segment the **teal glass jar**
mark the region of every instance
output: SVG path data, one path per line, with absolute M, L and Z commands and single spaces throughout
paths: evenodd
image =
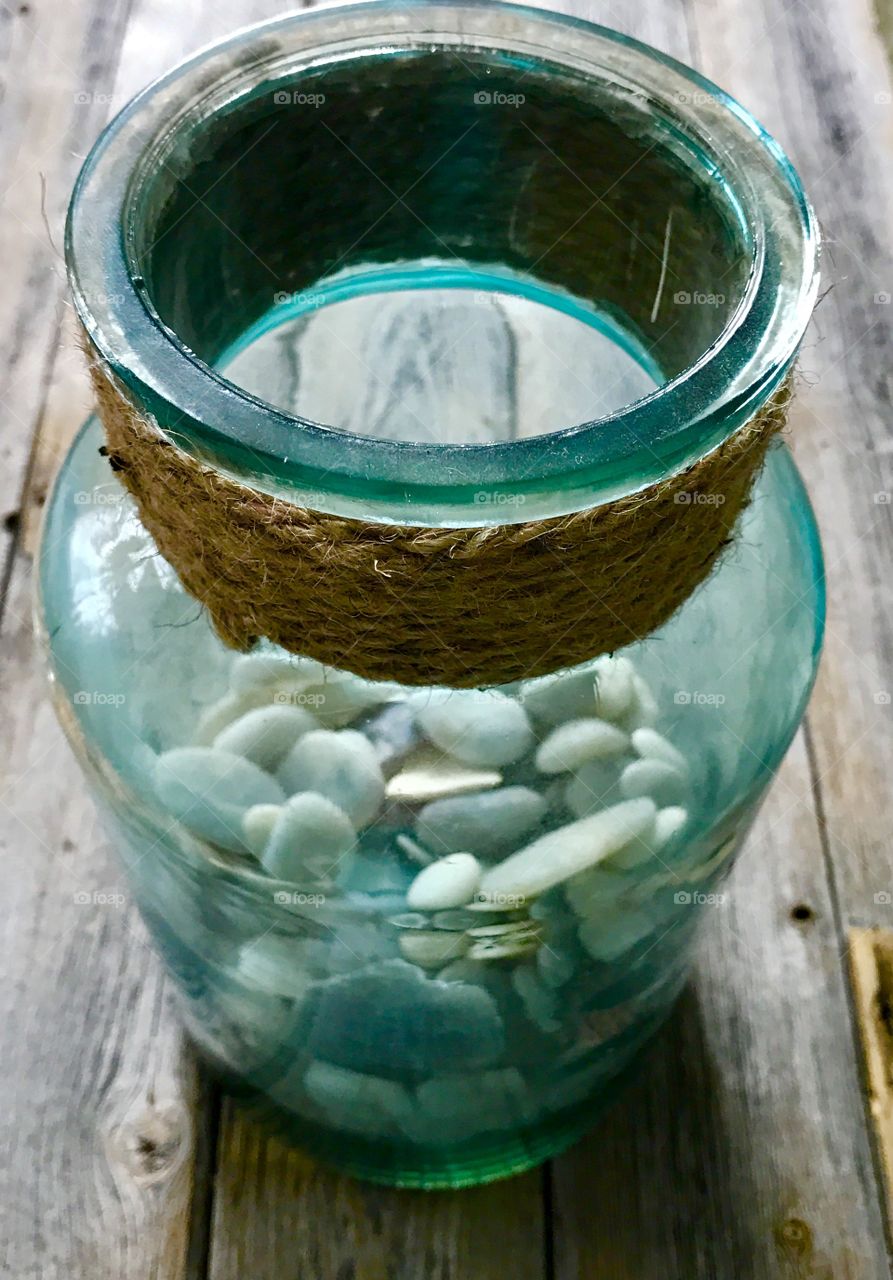
M 86 162 L 72 200 L 66 244 L 74 297 L 95 367 L 110 444 L 91 418 L 69 452 L 48 507 L 40 562 L 38 614 L 57 707 L 127 868 L 134 896 L 179 990 L 185 1022 L 205 1059 L 307 1150 L 358 1176 L 405 1186 L 462 1186 L 535 1165 L 582 1134 L 670 1011 L 685 979 L 698 922 L 722 911 L 724 877 L 801 718 L 818 664 L 823 612 L 821 553 L 808 501 L 787 449 L 773 440 L 717 542 L 694 561 L 731 490 L 685 484 L 780 399 L 815 299 L 817 243 L 813 215 L 786 157 L 742 107 L 690 70 L 617 33 L 518 5 L 373 3 L 288 16 L 204 51 L 144 91 L 109 125 Z M 315 512 L 313 528 L 404 530 L 457 546 L 510 545 L 511 555 L 478 577 L 497 624 L 445 644 L 452 614 L 474 613 L 476 566 L 450 606 L 431 594 L 430 617 L 383 576 L 372 607 L 343 589 L 346 554 L 307 589 L 304 562 L 279 577 L 268 624 L 237 652 L 207 599 L 254 553 L 255 512 Z M 664 494 L 662 522 L 629 559 L 591 560 L 599 589 L 559 554 L 529 592 L 515 589 L 532 556 L 581 512 L 619 513 Z M 204 498 L 242 494 L 240 511 L 211 538 L 204 507 L 172 498 L 171 456 L 199 462 Z M 274 643 L 291 584 L 317 623 L 302 647 Z M 134 458 L 114 446 L 117 412 L 150 443 L 141 489 Z M 685 559 L 696 563 L 653 627 L 634 624 Z M 588 615 L 610 597 L 625 641 L 595 641 Z

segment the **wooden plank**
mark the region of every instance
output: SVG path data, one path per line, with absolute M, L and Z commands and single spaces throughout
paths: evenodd
M 868 1100 L 886 1185 L 888 1219 L 893 1219 L 893 1094 L 893 931 L 874 928 L 851 930 L 849 936 L 849 956 L 856 1015 L 862 1045 Z
M 848 1038 L 846 997 L 833 907 L 825 879 L 802 739 L 793 748 L 753 836 L 726 888 L 728 902 L 712 911 L 692 984 L 642 1079 L 585 1143 L 555 1163 L 555 1273 L 559 1280 L 662 1280 L 669 1276 L 793 1280 L 800 1277 L 874 1280 L 889 1273 L 870 1150 L 861 1120 L 860 1081 Z
M 0 329 L 6 337 L 0 357 L 0 401 L 4 423 L 0 444 L 0 555 L 8 551 L 10 534 L 14 532 L 34 424 L 44 402 L 62 309 L 64 273 L 60 252 L 63 219 L 70 189 L 86 148 L 101 127 L 112 104 L 114 69 L 128 8 L 127 0 L 90 0 L 64 5 L 43 1 L 4 7 L 2 22 L 5 39 L 0 51 L 4 83 L 3 122 L 0 131 L 0 156 L 6 176 L 0 201 L 0 259 L 3 263 L 3 289 L 0 295 Z
M 27 566 L 21 558 L 14 576 L 5 630 L 6 659 L 0 678 L 0 705 L 4 726 L 0 755 L 0 826 L 6 870 L 0 915 L 0 1086 L 5 1104 L 0 1112 L 0 1273 L 23 1280 L 127 1280 L 159 1275 L 171 1280 L 185 1276 L 189 1246 L 189 1213 L 201 1126 L 198 1081 L 169 1005 L 169 995 L 118 868 L 112 861 L 81 777 L 45 696 L 45 679 L 33 651 Z
M 368 1186 L 322 1169 L 304 1155 L 265 1135 L 245 1114 L 228 1101 L 222 1113 L 209 1280 L 291 1280 L 453 1280 L 539 1280 L 544 1274 L 544 1248 L 539 1175 L 535 1174 L 460 1192 L 408 1192 Z
M 877 1276 L 889 1274 L 874 1166 L 862 1118 L 856 1060 L 847 1028 L 847 1007 L 833 892 L 827 880 L 809 762 L 802 737 L 795 746 L 730 884 L 729 907 L 709 923 L 692 991 L 674 1020 L 661 1050 L 637 1089 L 588 1142 L 555 1164 L 555 1273 L 564 1280 L 576 1277 L 746 1276 L 759 1280 L 785 1276 Z M 778 131 L 785 142 L 804 66 L 781 72 L 772 59 L 775 44 L 796 45 L 802 6 L 792 6 L 783 25 L 777 11 L 703 1 L 679 11 L 664 3 L 657 24 L 639 10 L 626 28 L 707 72 L 760 111 L 753 91 L 771 78 L 780 117 Z M 620 16 L 603 5 L 572 6 L 575 12 L 609 23 Z M 789 914 L 798 903 L 809 908 L 802 923 Z
M 41 221 L 39 168 L 47 168 L 52 196 L 48 213 L 56 243 L 68 192 L 81 157 L 114 103 L 114 67 L 127 6 L 81 4 L 29 15 L 31 44 L 15 50 L 14 96 L 25 95 L 3 138 L 23 155 L 0 216 L 0 244 L 8 270 L 3 298 L 11 333 L 2 391 L 9 429 L 4 434 L 4 502 L 14 510 L 28 455 L 30 427 L 40 413 L 39 442 L 32 453 L 4 616 L 5 657 L 0 692 L 5 729 L 0 755 L 2 833 L 9 872 L 0 912 L 3 981 L 0 1045 L 4 1107 L 0 1121 L 4 1158 L 0 1172 L 0 1271 L 21 1280 L 125 1280 L 149 1277 L 177 1280 L 203 1269 L 200 1213 L 193 1224 L 192 1201 L 207 1178 L 210 1106 L 170 1002 L 171 994 L 121 876 L 102 837 L 85 785 L 48 703 L 45 681 L 31 634 L 30 556 L 48 483 L 88 405 L 79 354 L 70 340 L 55 354 L 62 277 Z

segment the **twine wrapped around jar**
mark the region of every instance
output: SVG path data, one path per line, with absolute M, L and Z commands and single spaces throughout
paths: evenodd
M 709 574 L 747 501 L 772 439 L 784 424 L 790 393 L 790 377 L 751 420 L 693 465 L 641 490 L 599 506 L 558 517 L 480 527 L 438 528 L 351 519 L 294 505 L 233 480 L 185 452 L 133 404 L 114 375 L 91 354 L 91 370 L 111 466 L 135 500 L 140 518 L 190 594 L 205 606 L 223 643 L 244 652 L 261 636 L 286 649 L 375 680 L 467 687 L 498 684 L 550 673 L 634 642 L 663 625 Z

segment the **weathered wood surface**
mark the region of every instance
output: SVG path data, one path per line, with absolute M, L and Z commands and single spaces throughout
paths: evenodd
M 794 442 L 824 529 L 831 603 L 827 652 L 809 717 L 709 930 L 692 988 L 643 1077 L 595 1133 L 546 1172 L 474 1192 L 429 1196 L 360 1188 L 279 1147 L 200 1081 L 169 1009 L 163 979 L 130 907 L 92 901 L 95 893 L 127 896 L 44 695 L 29 625 L 30 556 L 46 487 L 87 401 L 71 340 L 58 249 L 64 205 L 80 159 L 111 109 L 186 51 L 247 22 L 278 13 L 279 1 L 31 0 L 0 10 L 0 55 L 5 87 L 0 145 L 6 175 L 0 213 L 3 434 L 0 479 L 7 548 L 0 703 L 4 722 L 0 827 L 7 867 L 2 898 L 0 1273 L 19 1280 L 178 1277 L 445 1280 L 556 1276 L 564 1280 L 786 1279 L 870 1280 L 890 1274 L 881 1160 L 860 1080 L 859 1003 L 848 1000 L 847 928 L 891 924 L 890 778 L 893 774 L 892 506 L 876 496 L 893 493 L 890 376 L 893 85 L 883 35 L 893 24 L 865 0 L 661 0 L 648 6 L 569 3 L 566 10 L 630 31 L 704 70 L 745 102 L 788 147 L 826 226 L 825 297 L 805 348 Z M 45 175 L 48 234 L 41 212 L 41 175 Z

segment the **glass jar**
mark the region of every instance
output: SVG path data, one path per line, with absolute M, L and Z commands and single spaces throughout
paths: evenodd
M 427 1187 L 476 1183 L 529 1167 L 577 1138 L 669 1013 L 685 979 L 698 920 L 722 909 L 722 882 L 804 711 L 819 657 L 823 607 L 821 554 L 810 506 L 786 448 L 774 443 L 715 563 L 654 629 L 566 665 L 584 619 L 578 592 L 566 615 L 544 581 L 555 648 L 494 686 L 489 640 L 455 680 L 424 679 L 430 620 L 415 618 L 421 677 L 371 680 L 361 663 L 321 661 L 325 626 L 307 655 L 260 638 L 247 653 L 227 647 L 156 545 L 114 472 L 124 465 L 90 419 L 69 451 L 47 511 L 37 621 L 46 644 L 57 707 L 125 861 L 136 900 L 179 990 L 186 1024 L 205 1058 L 302 1145 L 345 1170 L 382 1182 Z M 809 206 L 784 153 L 740 106 L 698 75 L 625 36 L 522 6 L 438 3 L 354 5 L 283 18 L 204 51 L 144 91 L 112 122 L 87 159 L 72 201 L 66 242 L 75 301 L 93 357 L 139 415 L 215 477 L 325 516 L 427 530 L 506 529 L 611 505 L 690 473 L 781 393 L 816 296 L 816 229 Z M 393 590 L 375 632 L 386 666 L 411 606 Z M 671 538 L 723 494 L 677 488 Z M 365 635 L 362 609 L 331 617 Z M 224 577 L 239 551 L 204 558 Z M 523 645 L 525 635 L 500 627 L 499 644 Z M 636 570 L 623 590 L 651 592 Z

